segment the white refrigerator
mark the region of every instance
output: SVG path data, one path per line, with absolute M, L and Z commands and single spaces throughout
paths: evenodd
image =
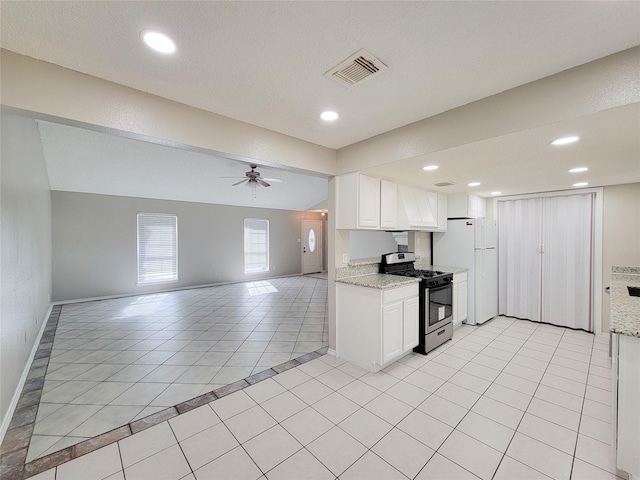
M 481 324 L 497 316 L 498 312 L 498 268 L 497 245 L 497 226 L 495 220 L 487 219 L 456 219 L 447 221 L 447 232 L 433 234 L 433 264 L 437 266 L 462 267 L 468 269 L 468 315 L 465 323 L 472 325 Z

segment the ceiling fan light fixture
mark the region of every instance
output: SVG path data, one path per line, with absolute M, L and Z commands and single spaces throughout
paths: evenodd
M 152 30 L 146 30 L 140 33 L 141 38 L 147 46 L 156 51 L 165 54 L 173 54 L 176 50 L 176 43 L 168 36 L 160 32 Z
M 551 142 L 552 145 L 557 146 L 565 145 L 577 142 L 581 138 L 578 136 L 569 136 L 565 137 L 562 137 L 555 140 Z

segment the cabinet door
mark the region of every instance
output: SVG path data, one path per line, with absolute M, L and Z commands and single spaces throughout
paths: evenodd
M 396 228 L 397 224 L 397 197 L 398 195 L 396 183 L 384 180 L 381 180 L 380 189 L 380 228 Z
M 482 197 L 477 197 L 477 214 L 478 218 L 485 218 L 486 216 L 486 199 Z
M 468 204 L 467 209 L 467 213 L 469 218 L 478 218 L 478 197 L 475 195 L 469 195 L 467 200 Z
M 467 295 L 467 282 L 462 282 L 457 285 L 457 290 L 458 294 L 455 302 L 457 306 L 457 316 L 458 321 L 463 321 L 467 319 L 467 304 L 468 300 Z
M 447 227 L 447 221 L 448 217 L 447 212 L 447 196 L 443 194 L 437 194 L 437 224 L 438 230 L 442 231 L 446 231 Z
M 418 298 L 414 298 L 403 301 L 403 352 L 407 352 L 419 344 L 419 323 Z
M 358 213 L 358 226 L 368 228 L 378 228 L 380 217 L 380 180 L 374 177 L 370 177 L 365 175 L 359 175 Z
M 381 365 L 400 355 L 403 350 L 403 302 L 396 302 L 384 306 L 382 318 L 382 346 Z

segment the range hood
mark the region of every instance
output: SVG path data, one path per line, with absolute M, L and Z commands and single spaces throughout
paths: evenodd
M 437 194 L 418 188 L 402 185 L 398 185 L 399 192 L 398 199 L 398 215 L 397 220 L 399 229 L 417 227 L 437 227 Z

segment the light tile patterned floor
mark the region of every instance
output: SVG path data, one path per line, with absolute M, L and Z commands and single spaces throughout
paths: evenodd
M 27 461 L 46 455 L 215 389 L 328 345 L 327 310 L 327 281 L 319 278 L 297 276 L 270 280 L 65 305 L 59 320 Z
M 500 317 L 480 327 L 463 326 L 454 332 L 454 339 L 427 356 L 412 354 L 375 375 L 328 354 L 196 409 L 34 477 L 39 480 L 85 478 L 89 464 L 96 478 L 136 480 L 153 478 L 206 480 L 213 479 L 417 479 L 616 479 L 611 453 L 610 367 L 607 339 L 567 329 Z

